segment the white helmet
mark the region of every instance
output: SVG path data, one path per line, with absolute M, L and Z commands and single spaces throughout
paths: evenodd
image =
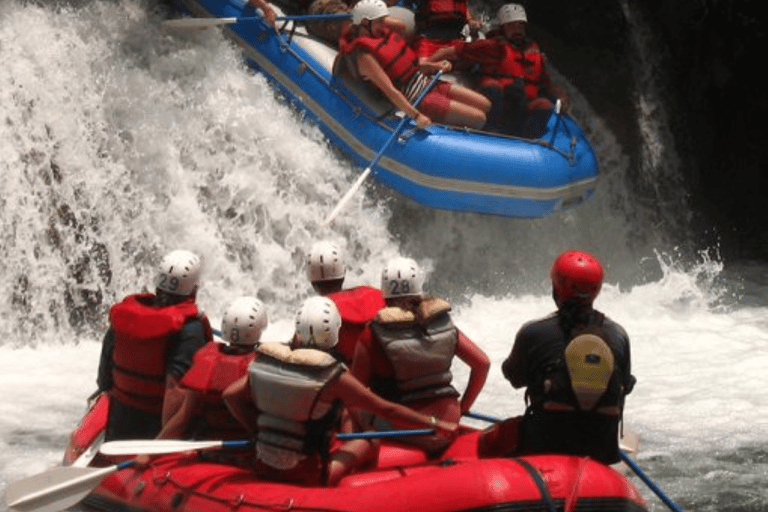
M 299 311 L 296 318 L 296 348 L 314 348 L 325 350 L 332 348 L 338 343 L 338 336 L 341 325 L 341 317 L 334 302 L 326 297 L 315 296 L 306 300 Z
M 408 296 L 418 296 L 422 294 L 422 288 L 423 280 L 421 271 L 417 264 L 413 259 L 400 257 L 390 260 L 386 265 L 381 274 L 381 288 L 384 298 L 388 298 Z
M 268 318 L 266 309 L 261 301 L 253 297 L 244 296 L 236 299 L 228 306 L 222 318 L 221 330 L 223 340 L 235 345 L 255 345 L 259 343 L 261 335 L 268 325 Z
M 311 282 L 335 280 L 344 278 L 346 271 L 343 250 L 336 244 L 329 241 L 321 241 L 315 243 L 311 248 L 307 256 L 307 273 L 308 277 Z
M 183 296 L 187 296 L 193 293 L 197 289 L 202 269 L 202 258 L 194 253 L 184 250 L 176 250 L 167 254 L 159 264 L 156 288 L 175 295 Z
M 385 17 L 389 14 L 388 8 L 385 2 L 381 0 L 359 0 L 352 9 L 352 24 L 359 25 L 364 19 L 373 20 Z
M 525 10 L 521 4 L 504 4 L 498 11 L 497 18 L 499 25 L 503 25 L 507 23 L 519 21 L 527 22 L 527 18 Z

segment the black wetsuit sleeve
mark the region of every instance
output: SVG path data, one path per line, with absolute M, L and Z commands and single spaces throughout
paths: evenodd
M 528 353 L 527 338 L 523 328 L 517 334 L 510 354 L 502 364 L 502 372 L 505 378 L 511 383 L 514 388 L 520 388 L 528 385 L 526 377 L 528 364 L 527 359 Z
M 617 362 L 618 370 L 620 373 L 625 394 L 629 394 L 632 390 L 636 382 L 636 378 L 632 375 L 631 368 L 631 358 L 630 343 L 628 335 L 622 326 L 610 320 L 608 324 L 610 329 L 611 339 L 614 340 L 613 347 Z
M 206 342 L 205 330 L 203 324 L 200 320 L 195 319 L 188 322 L 184 325 L 170 347 L 166 365 L 166 374 L 174 377 L 178 379 L 184 376 L 191 366 L 194 355 Z
M 624 379 L 623 386 L 625 395 L 631 393 L 637 381 L 636 377 L 632 374 L 631 367 L 631 354 L 629 337 L 622 328 L 626 363 L 623 370 Z
M 112 388 L 113 383 L 112 378 L 112 369 L 113 365 L 112 358 L 114 343 L 114 332 L 110 327 L 105 334 L 103 339 L 99 365 L 97 376 L 97 383 L 99 391 L 106 391 Z

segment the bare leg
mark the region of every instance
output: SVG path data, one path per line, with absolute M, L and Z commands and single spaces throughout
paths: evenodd
M 453 83 L 449 91 L 449 97 L 458 102 L 466 104 L 486 114 L 490 111 L 491 105 L 490 100 L 480 93 L 466 87 Z
M 448 111 L 445 117 L 445 123 L 451 125 L 460 126 L 464 126 L 475 129 L 480 129 L 485 125 L 486 117 L 485 112 L 469 105 L 452 100 Z
M 337 484 L 341 478 L 374 457 L 376 453 L 376 445 L 373 441 L 364 439 L 358 439 L 346 442 L 332 453 L 330 458 L 328 470 L 328 485 L 333 486 Z

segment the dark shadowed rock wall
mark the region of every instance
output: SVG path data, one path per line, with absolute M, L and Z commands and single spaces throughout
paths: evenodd
M 768 133 L 766 71 L 766 17 L 757 1 L 737 0 L 626 0 L 627 4 L 640 11 L 660 53 L 658 77 L 665 89 L 670 128 L 675 138 L 684 186 L 688 189 L 690 205 L 696 214 L 692 216 L 693 228 L 707 244 L 720 243 L 721 254 L 727 258 L 768 258 L 768 163 L 766 158 Z M 589 100 L 591 105 L 610 127 L 635 163 L 641 157 L 632 68 L 637 63 L 621 0 L 595 0 L 588 2 L 550 0 L 525 3 L 532 31 L 557 67 Z M 638 194 L 644 194 L 641 176 L 634 176 Z M 486 9 L 493 13 L 498 4 L 487 3 Z

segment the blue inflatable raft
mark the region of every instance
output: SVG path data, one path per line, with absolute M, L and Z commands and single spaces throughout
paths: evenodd
M 417 202 L 434 208 L 528 218 L 541 217 L 579 205 L 593 195 L 599 178 L 599 168 L 596 156 L 579 125 L 567 114 L 553 112 L 547 122 L 546 133 L 537 139 L 523 139 L 480 131 L 433 125 L 419 131 L 411 125 L 400 134 L 371 169 L 375 179 Z M 263 22 L 256 11 L 243 0 L 174 0 L 181 11 L 196 18 L 238 18 L 236 22 L 222 25 L 225 34 L 242 47 L 247 63 L 261 73 L 301 113 L 318 125 L 327 138 L 353 161 L 366 168 L 390 138 L 403 116 L 372 87 L 333 70 L 337 50 L 307 34 L 303 26 L 279 22 L 277 31 Z

